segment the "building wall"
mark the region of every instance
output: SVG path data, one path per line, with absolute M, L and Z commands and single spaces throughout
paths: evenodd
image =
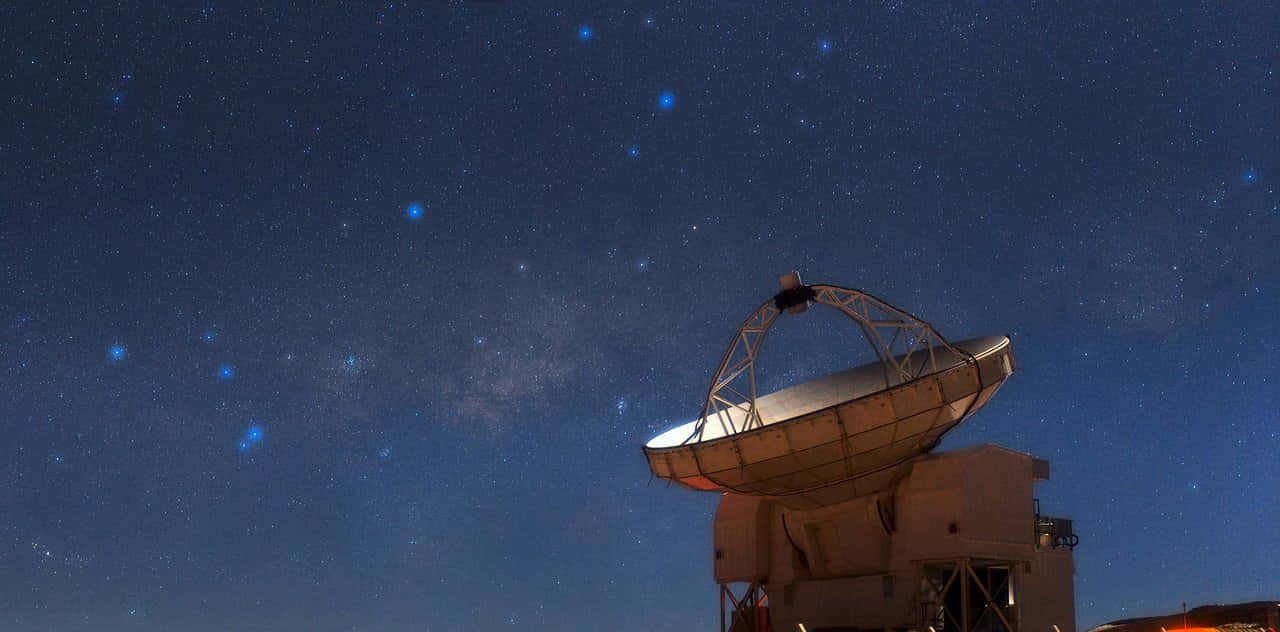
M 1075 609 L 1073 587 L 1074 563 L 1070 550 L 1059 549 L 1039 551 L 1025 572 L 1018 573 L 1016 598 L 1020 620 L 1020 632 L 1054 632 L 1054 625 L 1062 632 L 1071 632 L 1075 630 Z
M 1034 533 L 1033 460 L 1029 455 L 991 445 L 926 456 L 917 461 L 893 492 L 811 510 L 793 510 L 760 498 L 725 495 L 716 522 L 717 581 L 758 581 L 766 583 L 776 630 L 796 630 L 795 622 L 804 622 L 809 630 L 827 627 L 893 628 L 913 625 L 918 620 L 923 568 L 933 562 L 963 558 L 1013 561 L 1016 609 L 1024 630 L 1074 632 L 1073 560 L 1069 550 L 1037 550 Z

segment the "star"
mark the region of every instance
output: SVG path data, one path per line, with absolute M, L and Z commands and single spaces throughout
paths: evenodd
M 799 266 L 806 281 L 861 286 L 957 337 L 1012 332 L 1028 368 L 938 451 L 990 441 L 1052 460 L 1056 483 L 1036 491 L 1050 514 L 1076 517 L 1092 537 L 1079 560 L 1080 629 L 1094 628 L 1159 593 L 1129 561 L 1158 548 L 1126 537 L 1124 507 L 1154 504 L 1158 519 L 1177 522 L 1177 553 L 1225 581 L 1202 600 L 1254 595 L 1257 572 L 1231 573 L 1231 563 L 1256 557 L 1249 538 L 1218 542 L 1224 514 L 1236 532 L 1267 532 L 1255 500 L 1280 497 L 1267 457 L 1280 448 L 1280 425 L 1271 423 L 1277 362 L 1259 342 L 1273 329 L 1272 243 L 1280 212 L 1266 141 L 1272 115 L 1269 32 L 1235 28 L 1227 45 L 1197 46 L 1193 68 L 1184 63 L 1187 37 L 1235 25 L 1231 16 L 1170 12 L 1134 46 L 1094 46 L 1100 38 L 1069 9 L 1012 7 L 996 29 L 969 14 L 935 16 L 922 44 L 918 17 L 900 0 L 872 11 L 831 4 L 814 11 L 724 12 L 711 5 L 526 11 L 502 16 L 482 2 L 457 2 L 458 12 L 394 0 L 267 16 L 216 4 L 88 29 L 91 38 L 147 45 L 86 61 L 81 29 L 32 29 L 5 83 L 25 107 L 6 148 L 29 195 L 0 232 L 14 246 L 0 340 L 10 462 L 0 467 L 0 575 L 24 578 L 23 590 L 4 597 L 7 618 L 105 627 L 134 620 L 162 630 L 196 627 L 212 612 L 230 630 L 262 625 L 283 576 L 354 629 L 431 617 L 433 604 L 452 604 L 458 625 L 573 628 L 572 600 L 584 591 L 616 595 L 625 575 L 664 578 L 654 595 L 676 620 L 706 618 L 688 594 L 706 590 L 706 543 L 679 538 L 685 528 L 711 529 L 716 497 L 653 487 L 640 443 L 688 422 L 739 320 L 777 291 L 776 276 Z M 824 311 L 779 317 L 773 357 L 759 359 L 759 396 L 827 372 L 830 346 L 867 344 Z M 1134 54 L 1154 68 L 1186 67 L 1153 110 L 1131 85 Z M 1097 423 L 1118 410 L 1175 438 L 1167 450 L 1144 451 L 1144 436 Z M 579 435 L 582 418 L 604 427 L 584 441 L 580 465 L 547 448 Z M 579 475 L 606 486 L 539 486 L 536 472 Z M 1104 385 L 1085 398 L 1064 396 L 1058 373 Z M 92 598 L 59 615 L 54 603 L 67 585 Z M 432 585 L 436 601 L 394 598 L 405 583 Z M 1225 403 L 1239 410 L 1226 425 L 1197 424 Z M 924 343 L 909 326 L 889 345 L 899 351 Z M 1145 12 L 1123 5 L 1111 17 L 1128 24 Z M 1030 35 L 1035 56 L 981 54 L 1022 49 Z M 1104 121 L 1091 120 L 1099 94 L 1109 107 Z M 888 252 L 914 265 L 875 265 Z M 218 602 L 231 577 L 237 603 Z M 519 537 L 556 546 L 516 547 Z M 515 579 L 533 575 L 551 591 Z M 846 246 L 857 234 L 871 249 Z
M 238 448 L 241 453 L 247 453 L 259 445 L 262 441 L 264 436 L 264 432 L 261 426 L 257 425 L 251 425 L 246 431 L 244 437 L 238 441 Z

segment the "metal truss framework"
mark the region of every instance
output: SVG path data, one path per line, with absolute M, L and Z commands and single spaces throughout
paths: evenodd
M 971 632 L 977 630 L 996 632 L 1018 632 L 1017 617 L 1011 599 L 1014 569 L 1019 562 L 1007 560 L 982 560 L 967 558 L 940 560 L 921 565 L 925 582 L 922 586 L 919 604 L 921 629 L 931 629 L 940 632 Z
M 720 619 L 719 632 L 755 632 L 770 629 L 767 603 L 768 597 L 761 582 L 752 582 L 745 590 L 741 598 L 735 596 L 727 584 L 720 584 Z
M 948 359 L 972 359 L 971 355 L 952 346 L 928 323 L 865 292 L 829 285 L 801 286 L 813 292 L 808 301 L 832 307 L 842 312 L 856 323 L 884 369 L 885 389 L 938 371 L 938 355 L 948 354 Z M 720 363 L 710 386 L 703 411 L 693 432 L 684 444 L 701 441 L 707 422 L 718 423 L 725 436 L 765 426 L 756 405 L 756 359 L 768 332 L 784 308 L 780 294 L 755 310 L 743 323 L 734 336 Z M 735 422 L 733 410 L 742 413 Z

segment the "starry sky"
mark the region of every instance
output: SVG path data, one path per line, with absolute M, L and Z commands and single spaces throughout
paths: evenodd
M 1280 516 L 1280 282 L 1280 111 L 1277 106 L 1280 16 L 1272 3 L 908 3 L 667 4 L 446 2 L 250 7 L 220 2 L 80 8 L 53 2 L 0 8 L 0 294 L 0 630 L 712 630 L 718 614 L 709 540 L 716 498 L 652 481 L 639 446 L 661 430 L 694 417 L 731 333 L 792 268 L 808 281 L 862 288 L 926 319 L 951 339 L 1009 333 L 1020 368 L 992 404 L 946 438 L 943 449 L 994 441 L 1051 460 L 1054 478 L 1036 490 L 1045 512 L 1075 518 L 1078 619 L 1082 629 L 1114 618 L 1177 610 L 1181 604 L 1279 597 Z M 780 387 L 861 361 L 868 350 L 843 317 L 816 309 L 776 325 L 761 360 L 763 388 Z

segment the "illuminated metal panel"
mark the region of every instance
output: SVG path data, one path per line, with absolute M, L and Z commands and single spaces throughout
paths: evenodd
M 808 292 L 799 298 L 840 309 L 857 323 L 880 360 L 756 398 L 754 358 L 770 326 L 783 311 L 801 311 L 779 298 L 760 307 L 738 331 L 720 364 L 701 417 L 656 436 L 644 448 L 653 474 L 690 488 L 772 497 L 790 508 L 821 507 L 886 489 L 903 475 L 913 459 L 931 450 L 943 435 L 987 402 L 1015 368 L 1009 339 L 1002 335 L 948 343 L 930 325 L 867 294 L 820 284 L 783 292 Z

